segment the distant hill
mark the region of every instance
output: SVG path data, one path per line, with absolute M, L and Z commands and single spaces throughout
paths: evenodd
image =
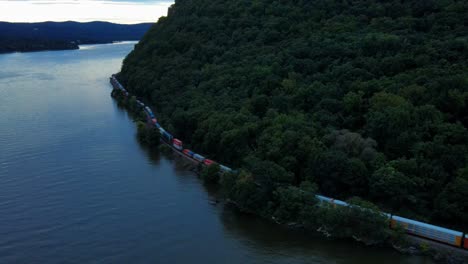
M 79 44 L 85 44 L 108 43 L 115 41 L 134 40 L 139 40 L 145 33 L 151 27 L 152 23 L 135 24 L 131 25 L 119 24 L 115 24 L 107 22 L 93 22 L 83 23 L 68 21 L 70 22 L 52 22 L 30 23 L 16 23 L 0 22 L 0 53 L 20 51 L 56 50 L 59 49 L 77 49 Z

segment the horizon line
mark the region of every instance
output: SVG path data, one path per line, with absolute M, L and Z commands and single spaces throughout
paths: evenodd
M 21 22 L 19 21 L 6 21 L 0 20 L 0 23 L 21 24 L 25 24 L 46 23 L 69 23 L 67 22 L 76 23 L 83 23 L 81 24 L 88 23 L 94 23 L 98 22 L 103 23 L 118 24 L 123 25 L 127 25 L 148 24 L 153 24 L 158 22 L 156 21 L 141 22 L 137 22 L 131 23 L 132 22 L 126 23 L 120 22 L 116 22 L 104 20 L 89 20 L 84 21 L 72 20 L 58 20 L 28 21 Z

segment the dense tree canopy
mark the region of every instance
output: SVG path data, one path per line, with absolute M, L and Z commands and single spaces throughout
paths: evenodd
M 256 0 L 177 0 L 167 16 L 154 25 L 124 62 L 119 78 L 131 92 L 145 98 L 152 103 L 162 124 L 193 149 L 222 162 L 245 170 L 235 179 L 230 176 L 222 180 L 231 195 L 250 208 L 288 219 L 300 214 L 297 208 L 305 198 L 300 187 L 302 182 L 315 183 L 319 192 L 332 197 L 345 199 L 356 196 L 370 200 L 389 212 L 468 230 L 467 180 L 468 154 L 468 2 L 453 0 L 438 1 L 316 0 L 306 1 Z M 286 211 L 282 201 L 292 204 Z

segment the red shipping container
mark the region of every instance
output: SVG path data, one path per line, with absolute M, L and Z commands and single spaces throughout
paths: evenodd
M 208 166 L 214 164 L 212 163 L 216 163 L 214 161 L 209 159 L 205 159 L 204 162 L 204 164 Z
M 173 144 L 180 146 L 182 146 L 182 141 L 181 141 L 177 139 L 173 139 Z

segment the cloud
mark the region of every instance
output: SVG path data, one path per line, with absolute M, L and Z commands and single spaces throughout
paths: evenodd
M 174 2 L 171 0 L 147 1 L 101 0 L 59 0 L 55 1 L 51 0 L 0 0 L 0 21 L 19 22 L 63 21 L 71 21 L 69 20 L 84 22 L 94 21 L 98 20 L 119 23 L 129 23 L 156 22 L 159 17 L 167 15 L 167 9 Z

